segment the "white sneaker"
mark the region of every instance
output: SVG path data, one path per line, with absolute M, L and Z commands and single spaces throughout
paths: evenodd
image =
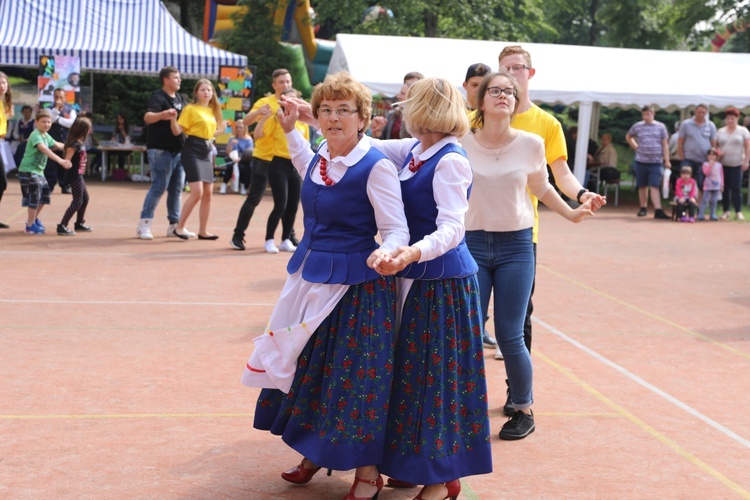
M 275 246 L 274 240 L 267 240 L 265 243 L 264 247 L 266 252 L 269 253 L 276 254 L 274 253 L 279 253 L 279 249 Z
M 189 239 L 197 239 L 197 234 L 192 232 L 186 228 L 183 228 L 183 234 L 187 235 Z
M 244 196 L 248 194 L 248 192 L 244 185 L 242 185 L 240 190 L 240 194 Z
M 504 358 L 501 350 L 500 349 L 499 344 L 496 348 L 495 354 L 494 357 L 497 360 L 503 360 Z
M 289 239 L 285 239 L 287 240 L 282 241 L 278 248 L 280 251 L 289 252 L 293 252 L 297 249 L 296 248 Z
M 222 194 L 226 194 L 227 190 L 227 185 L 226 183 L 222 183 L 220 187 L 219 193 Z
M 137 227 L 136 233 L 139 239 L 146 240 L 153 240 L 153 235 L 151 232 L 151 225 L 152 219 L 141 219 Z

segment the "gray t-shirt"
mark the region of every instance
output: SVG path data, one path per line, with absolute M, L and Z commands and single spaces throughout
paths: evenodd
M 723 165 L 731 167 L 741 166 L 744 157 L 745 147 L 745 142 L 750 139 L 750 131 L 746 128 L 742 126 L 737 126 L 732 134 L 724 127 L 717 131 L 717 143 L 722 155 L 721 161 Z
M 684 158 L 688 160 L 699 162 L 703 162 L 707 160 L 707 153 L 711 146 L 711 141 L 716 138 L 716 127 L 711 121 L 707 120 L 699 126 L 695 121 L 693 117 L 682 122 L 679 131 L 679 137 L 684 140 L 683 144 Z

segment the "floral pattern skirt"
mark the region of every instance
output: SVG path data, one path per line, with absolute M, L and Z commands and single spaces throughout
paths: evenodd
M 385 277 L 349 287 L 338 306 L 315 331 L 298 359 L 294 381 L 288 394 L 275 389 L 262 389 L 256 405 L 254 427 L 281 436 L 284 442 L 317 465 L 338 470 L 349 470 L 357 467 L 378 464 L 382 459 L 387 416 L 392 379 L 397 297 L 395 278 Z
M 381 472 L 395 478 L 417 484 L 430 485 L 472 475 L 490 473 L 492 468 L 487 390 L 485 376 L 481 311 L 476 274 L 467 277 L 441 280 L 415 280 L 407 296 L 395 351 L 393 388 L 390 401 L 384 458 L 379 467 Z

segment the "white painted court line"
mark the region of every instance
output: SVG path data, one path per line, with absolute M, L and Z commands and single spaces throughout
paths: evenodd
M 746 439 L 696 410 L 683 402 L 644 380 L 626 369 L 572 338 L 558 329 L 535 316 L 531 319 L 557 336 L 606 365 L 614 369 L 648 390 L 663 398 L 694 417 L 702 421 L 743 446 L 750 449 L 750 440 Z

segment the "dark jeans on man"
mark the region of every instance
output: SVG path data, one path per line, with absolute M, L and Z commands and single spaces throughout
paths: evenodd
M 266 240 L 273 240 L 280 219 L 282 224 L 281 241 L 289 239 L 293 228 L 299 204 L 302 180 L 289 158 L 274 157 L 268 172 L 268 180 L 272 191 L 274 206 L 269 216 L 267 224 Z
M 238 215 L 236 226 L 234 230 L 234 235 L 240 239 L 244 238 L 248 226 L 253 215 L 255 209 L 260 202 L 266 189 L 268 182 L 268 172 L 272 162 L 254 158 L 249 192 L 242 206 Z
M 741 186 L 743 174 L 741 166 L 731 166 L 723 165 L 724 183 L 724 187 L 722 199 L 722 205 L 724 212 L 728 212 L 730 208 L 730 197 L 734 209 L 736 213 L 740 213 L 742 202 Z

